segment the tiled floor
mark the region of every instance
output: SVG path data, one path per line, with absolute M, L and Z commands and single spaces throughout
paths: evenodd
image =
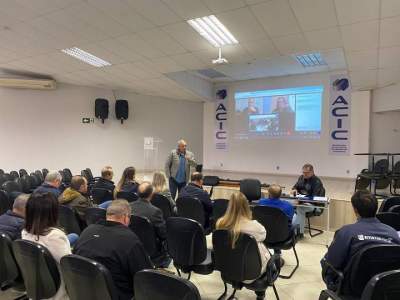
M 279 278 L 276 283 L 276 286 L 281 300 L 311 300 L 318 299 L 320 291 L 324 288 L 324 284 L 321 278 L 320 260 L 326 252 L 326 240 L 331 237 L 331 233 L 327 233 L 313 238 L 307 236 L 302 240 L 297 243 L 296 247 L 300 261 L 300 265 L 298 269 L 291 279 L 283 279 Z M 203 300 L 216 300 L 222 293 L 224 288 L 219 272 L 216 271 L 208 276 L 193 274 L 191 280 L 198 288 Z M 283 254 L 286 264 L 282 270 L 282 274 L 287 274 L 291 267 L 296 262 L 292 250 L 289 251 L 284 251 Z M 236 293 L 236 297 L 241 300 L 250 299 L 255 299 L 255 294 L 251 291 L 244 289 Z M 8 291 L 6 292 L 0 292 L 0 300 L 8 300 L 13 299 L 16 295 L 15 293 Z M 272 288 L 267 290 L 266 299 L 275 299 Z M 227 293 L 231 292 L 230 287 Z M 170 271 L 175 271 L 172 267 Z M 210 241 L 210 237 L 208 237 L 208 242 Z

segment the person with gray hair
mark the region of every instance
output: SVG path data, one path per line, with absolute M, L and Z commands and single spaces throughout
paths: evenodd
M 62 181 L 62 177 L 60 173 L 57 171 L 50 171 L 46 176 L 43 184 L 34 190 L 34 193 L 44 193 L 48 192 L 52 193 L 57 199 L 61 194 L 61 190 L 59 189 L 61 185 Z
M 124 300 L 132 299 L 134 295 L 134 276 L 139 270 L 155 268 L 144 249 L 139 239 L 129 227 L 131 214 L 131 208 L 129 204 L 126 200 L 113 200 L 107 209 L 105 224 L 92 224 L 83 231 L 78 241 L 74 247 L 74 253 L 78 255 L 92 259 L 104 265 L 110 272 L 115 284 L 117 291 L 117 298 Z
M 24 227 L 25 221 L 25 209 L 29 196 L 28 194 L 19 194 L 14 201 L 12 210 L 8 210 L 7 212 L 0 216 L 0 232 L 7 234 L 12 240 L 19 239 L 21 238 L 21 232 Z
M 169 181 L 170 192 L 171 192 L 173 199 L 175 199 L 176 195 L 189 181 L 191 174 L 192 169 L 197 166 L 193 153 L 187 150 L 187 144 L 185 140 L 182 139 L 177 142 L 177 148 L 172 150 L 168 156 L 165 165 L 165 173 Z

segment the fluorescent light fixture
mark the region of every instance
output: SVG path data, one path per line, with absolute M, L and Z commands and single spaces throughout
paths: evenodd
M 205 17 L 188 20 L 187 22 L 202 36 L 215 47 L 221 47 L 227 45 L 239 44 L 234 36 L 231 33 L 214 15 L 205 16 Z
M 85 51 L 76 47 L 71 48 L 63 49 L 61 51 L 64 53 L 76 58 L 84 62 L 93 66 L 98 67 L 110 66 L 112 64 L 108 62 Z
M 322 57 L 320 53 L 307 53 L 309 54 L 295 55 L 296 60 L 305 67 L 325 66 L 327 64 Z

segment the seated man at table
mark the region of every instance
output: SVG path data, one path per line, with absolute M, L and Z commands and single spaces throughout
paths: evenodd
M 315 175 L 313 166 L 310 164 L 305 164 L 302 169 L 302 174 L 298 179 L 297 183 L 293 186 L 292 190 L 295 195 L 298 194 L 304 195 L 311 198 L 315 196 L 325 196 L 325 190 L 323 186 L 322 181 Z M 300 237 L 304 237 L 304 232 L 306 217 L 306 213 L 314 211 L 314 207 L 301 206 L 296 208 L 297 220 L 300 226 Z
M 365 246 L 376 244 L 400 244 L 400 239 L 398 233 L 391 227 L 382 223 L 376 218 L 376 214 L 378 207 L 378 203 L 374 195 L 367 191 L 358 191 L 351 197 L 351 203 L 355 214 L 357 218 L 357 222 L 344 226 L 336 232 L 333 240 L 325 256 L 321 261 L 322 271 L 322 276 L 329 289 L 336 290 L 336 275 L 328 265 L 339 271 L 343 272 L 346 268 L 352 256 Z

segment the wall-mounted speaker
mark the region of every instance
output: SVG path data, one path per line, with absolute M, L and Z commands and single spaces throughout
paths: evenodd
M 123 122 L 123 121 L 128 119 L 129 113 L 129 107 L 128 102 L 129 101 L 120 99 L 115 101 L 115 110 L 116 118 L 121 121 L 121 125 Z
M 95 100 L 95 117 L 102 120 L 102 123 L 104 123 L 104 120 L 108 118 L 109 110 L 109 104 L 107 99 L 106 99 L 99 98 Z

